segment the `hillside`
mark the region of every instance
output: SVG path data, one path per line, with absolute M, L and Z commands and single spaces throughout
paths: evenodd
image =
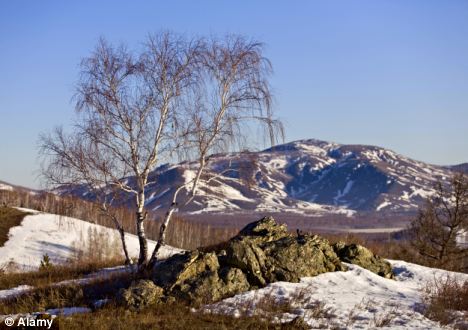
M 94 253 L 104 253 L 122 255 L 120 241 L 116 230 L 90 223 L 78 219 L 24 209 L 26 211 L 33 214 L 25 217 L 20 225 L 10 229 L 9 237 L 4 246 L 0 247 L 0 268 L 7 266 L 11 270 L 21 271 L 37 269 L 45 253 L 49 256 L 52 264 L 63 264 L 70 260 L 91 249 L 95 249 Z M 138 256 L 139 248 L 137 236 L 130 234 L 126 234 L 126 241 L 130 255 L 134 257 Z M 173 248 L 167 248 L 162 254 L 169 255 L 179 250 Z M 152 241 L 148 241 L 150 250 L 156 244 Z
M 417 161 L 380 147 L 360 145 L 343 145 L 313 139 L 291 142 L 258 152 L 249 152 L 212 155 L 206 174 L 206 178 L 212 178 L 209 184 L 201 184 L 197 197 L 181 211 L 193 214 L 210 213 L 273 212 L 286 212 L 310 216 L 339 215 L 351 216 L 357 212 L 376 213 L 414 213 L 427 197 L 433 193 L 433 186 L 439 180 L 446 184 L 453 174 L 452 170 L 446 167 L 432 165 Z M 147 191 L 147 207 L 151 210 L 167 209 L 171 202 L 172 195 L 177 186 L 190 181 L 195 175 L 196 164 L 184 162 L 176 165 L 164 165 L 155 170 L 151 175 L 150 180 L 156 183 L 149 185 Z M 61 194 L 70 194 L 83 198 L 93 199 L 84 186 L 78 187 L 60 189 Z M 127 183 L 133 185 L 132 178 L 128 178 Z
M 468 163 L 464 163 L 460 164 L 447 167 L 451 169 L 451 170 L 463 173 L 468 174 Z

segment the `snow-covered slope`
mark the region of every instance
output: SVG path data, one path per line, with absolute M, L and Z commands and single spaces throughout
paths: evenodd
M 10 185 L 0 181 L 0 190 L 6 190 L 10 191 L 14 190 L 13 186 Z
M 20 226 L 11 228 L 9 232 L 9 238 L 3 247 L 0 247 L 0 267 L 13 263 L 15 267 L 8 267 L 15 270 L 29 270 L 38 268 L 45 253 L 49 256 L 53 264 L 63 263 L 79 255 L 80 251 L 86 250 L 90 246 L 89 239 L 105 239 L 109 241 L 108 250 L 112 249 L 112 252 L 122 253 L 118 234 L 116 230 L 77 219 L 25 209 L 21 209 L 34 214 L 25 217 Z M 134 257 L 138 257 L 138 238 L 131 234 L 126 234 L 126 240 L 129 253 Z M 170 247 L 165 247 L 160 256 L 164 258 L 181 250 Z M 156 243 L 149 240 L 149 246 L 150 252 Z
M 436 166 L 413 160 L 381 147 L 354 145 L 341 145 L 313 139 L 297 141 L 281 145 L 259 152 L 249 152 L 212 155 L 206 173 L 206 178 L 214 178 L 209 183 L 201 184 L 197 197 L 183 211 L 195 213 L 212 212 L 241 212 L 248 211 L 293 212 L 309 215 L 340 214 L 352 215 L 355 211 L 378 212 L 414 212 L 433 191 L 434 184 L 440 180 L 446 184 L 453 172 L 449 167 Z M 154 182 L 147 190 L 149 209 L 156 210 L 167 208 L 171 201 L 172 195 L 177 186 L 189 181 L 194 177 L 196 163 L 186 163 L 170 166 L 165 164 L 152 173 L 150 180 Z M 73 194 L 80 197 L 93 199 L 83 186 L 59 190 L 64 194 Z M 127 183 L 132 185 L 134 180 L 128 177 Z
M 292 311 L 283 315 L 283 321 L 289 321 L 298 316 L 302 316 L 311 328 L 327 328 L 360 329 L 376 328 L 388 321 L 383 328 L 390 329 L 441 329 L 440 325 L 422 316 L 422 289 L 429 283 L 440 278 L 452 277 L 459 281 L 468 281 L 468 275 L 425 267 L 401 261 L 390 261 L 396 274 L 396 280 L 386 279 L 355 265 L 348 265 L 350 269 L 346 272 L 334 272 L 322 274 L 312 278 L 303 278 L 300 283 L 276 282 L 261 289 L 243 293 L 206 307 L 206 311 L 236 315 L 258 313 L 264 313 L 266 303 L 279 305 L 286 303 L 290 304 Z M 323 311 L 327 311 L 327 316 L 323 315 Z M 459 320 L 464 320 L 462 315 Z M 322 309 L 322 313 L 317 312 Z

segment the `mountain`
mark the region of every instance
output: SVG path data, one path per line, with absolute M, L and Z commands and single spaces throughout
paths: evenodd
M 448 166 L 448 168 L 454 171 L 463 173 L 468 174 L 468 163 L 464 163 L 460 164 L 451 166 Z
M 38 192 L 38 190 L 33 190 L 35 189 L 28 188 L 21 186 L 11 184 L 0 180 L 0 191 L 17 191 L 33 193 L 33 194 Z
M 398 154 L 390 150 L 374 146 L 358 145 L 345 145 L 312 139 L 291 142 L 258 152 L 247 152 L 211 155 L 204 182 L 200 186 L 194 200 L 180 211 L 196 214 L 206 213 L 283 212 L 301 214 L 309 216 L 336 215 L 351 216 L 357 212 L 376 213 L 414 213 L 434 191 L 433 186 L 438 181 L 447 184 L 454 171 L 450 168 L 427 164 Z M 149 181 L 154 181 L 147 188 L 147 206 L 149 210 L 165 210 L 171 203 L 173 193 L 177 187 L 192 180 L 195 175 L 196 163 L 183 162 L 175 165 L 164 165 L 152 172 Z M 85 187 L 61 188 L 60 193 L 93 199 Z M 133 185 L 135 180 L 128 178 L 126 184 Z M 123 203 L 131 203 L 130 197 Z

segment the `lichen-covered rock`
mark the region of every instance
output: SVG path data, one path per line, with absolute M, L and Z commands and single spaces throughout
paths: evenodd
M 176 286 L 172 289 L 171 294 L 180 298 L 196 303 L 209 303 L 244 292 L 250 289 L 250 285 L 244 273 L 240 269 L 232 268 L 224 268 L 217 272 L 210 272 L 202 276 L 197 277 L 190 280 L 186 280 L 182 285 Z
M 247 276 L 247 278 L 252 286 L 263 286 L 269 283 L 280 281 L 298 282 L 301 277 L 314 276 L 322 273 L 331 271 L 344 270 L 344 267 L 327 240 L 317 236 L 303 235 L 293 235 L 287 232 L 286 226 L 277 224 L 270 216 L 248 225 L 233 239 L 228 244 L 221 262 L 241 269 Z
M 357 265 L 369 270 L 383 277 L 393 279 L 394 275 L 390 263 L 382 258 L 378 256 L 373 254 L 370 250 L 360 245 L 354 244 L 347 245 L 343 242 L 339 242 L 335 244 L 334 243 L 333 248 L 341 261 Z
M 153 280 L 160 287 L 159 296 L 164 288 L 165 296 L 163 300 L 178 298 L 194 303 L 210 303 L 255 288 L 262 287 L 270 283 L 278 281 L 298 282 L 301 277 L 315 276 L 326 272 L 347 270 L 342 261 L 357 264 L 389 279 L 393 276 L 390 264 L 384 260 L 374 255 L 368 250 L 360 246 L 340 244 L 331 245 L 327 240 L 316 235 L 289 234 L 286 226 L 275 222 L 272 217 L 266 217 L 258 221 L 249 224 L 240 231 L 238 235 L 223 245 L 224 249 L 211 252 L 204 252 L 197 250 L 175 255 L 158 264 L 154 269 Z M 135 308 L 147 304 L 146 300 L 140 301 L 137 288 L 130 287 L 125 293 L 129 297 L 126 304 Z
M 287 227 L 283 224 L 279 224 L 271 217 L 265 217 L 257 221 L 251 223 L 245 226 L 234 239 L 238 239 L 242 237 L 248 237 L 252 242 L 259 243 L 263 243 L 277 240 L 284 237 L 289 235 L 287 231 Z
M 267 282 L 264 277 L 266 257 L 263 251 L 255 242 L 248 237 L 241 238 L 230 241 L 226 249 L 226 254 L 221 259 L 224 264 L 241 269 L 246 275 L 250 283 L 254 286 L 259 286 L 261 287 L 267 284 Z
M 231 296 L 241 292 L 244 292 L 250 289 L 250 285 L 245 274 L 238 268 L 228 267 L 223 267 L 218 273 L 220 278 L 223 283 L 223 287 L 222 291 L 224 296 Z
M 177 285 L 181 285 L 186 281 L 202 276 L 211 272 L 216 272 L 220 267 L 216 254 L 214 252 L 210 253 L 204 253 L 197 250 L 191 251 L 182 254 L 177 254 L 167 259 L 160 264 L 156 266 L 153 272 L 154 276 L 153 278 L 156 284 L 163 287 L 167 290 L 170 290 Z
M 167 294 L 181 299 L 199 303 L 206 303 L 215 301 L 249 290 L 250 286 L 245 275 L 240 269 L 229 267 L 221 268 L 217 256 L 214 252 L 206 253 L 196 250 L 180 255 L 176 255 L 168 259 L 159 265 L 154 269 L 154 281 L 166 289 Z
M 139 280 L 139 281 L 132 283 L 129 288 L 120 290 L 118 297 L 118 302 L 122 305 L 132 310 L 139 310 L 151 305 L 158 303 L 164 295 L 164 290 L 160 287 L 156 285 L 150 280 Z
M 266 271 L 264 275 L 268 283 L 279 281 L 298 282 L 301 277 L 306 277 L 315 276 L 327 272 L 339 271 L 344 270 L 344 267 L 328 242 L 328 241 L 317 236 L 304 235 L 300 237 L 291 236 L 285 237 L 277 241 L 264 244 L 263 251 L 267 255 L 266 262 Z

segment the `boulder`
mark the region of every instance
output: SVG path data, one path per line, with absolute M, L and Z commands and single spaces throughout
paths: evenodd
M 125 289 L 121 289 L 118 295 L 118 302 L 122 305 L 129 309 L 134 310 L 140 310 L 148 306 L 158 303 L 164 295 L 164 290 L 160 287 L 156 285 L 150 280 L 139 280 L 131 284 L 129 288 Z
M 196 250 L 180 255 L 176 255 L 163 262 L 154 269 L 154 281 L 165 289 L 168 295 L 192 302 L 199 303 L 206 303 L 215 301 L 249 290 L 250 286 L 245 275 L 240 269 L 229 267 L 225 267 L 221 268 L 216 253 L 212 252 L 206 253 Z
M 239 268 L 245 273 L 250 284 L 254 287 L 261 287 L 273 282 L 280 281 L 298 282 L 301 277 L 314 276 L 325 272 L 343 270 L 345 269 L 328 241 L 315 235 L 293 235 L 287 232 L 285 225 L 277 224 L 270 216 L 248 225 L 234 238 L 228 243 L 225 253 L 220 260 L 224 264 Z
M 389 262 L 378 256 L 373 254 L 370 250 L 360 245 L 356 244 L 351 244 L 347 245 L 343 242 L 339 242 L 335 244 L 334 243 L 333 248 L 336 253 L 341 261 L 357 265 L 375 273 L 385 278 L 394 279 L 394 274 L 391 266 Z
M 208 253 L 204 253 L 195 249 L 194 251 L 188 251 L 182 254 L 177 254 L 167 259 L 155 267 L 153 274 L 154 274 L 153 278 L 155 283 L 169 291 L 176 286 L 181 286 L 187 281 L 198 277 L 202 277 L 212 272 L 216 272 L 220 266 L 216 255 L 214 252 Z

